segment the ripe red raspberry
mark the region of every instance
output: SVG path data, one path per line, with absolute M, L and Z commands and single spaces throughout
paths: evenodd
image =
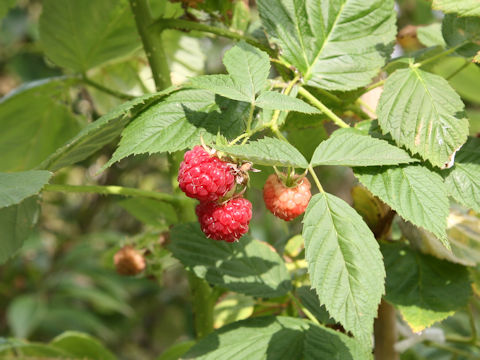
M 234 185 L 235 178 L 229 165 L 215 156 L 209 155 L 202 146 L 196 146 L 191 150 L 186 152 L 184 156 L 184 161 L 181 163 L 178 176 L 179 188 L 189 197 L 197 199 L 201 201 L 216 201 L 230 191 Z
M 302 178 L 295 187 L 287 187 L 276 174 L 273 174 L 268 177 L 263 190 L 264 201 L 268 210 L 272 212 L 276 216 L 286 221 L 290 221 L 303 213 L 305 210 L 311 197 L 310 189 L 311 185 L 306 177 Z
M 237 240 L 248 231 L 248 227 L 252 214 L 252 205 L 246 198 L 232 198 L 223 204 L 219 204 L 211 202 L 206 202 L 198 204 L 196 208 L 196 213 L 203 231 L 207 237 L 216 240 L 222 240 L 228 242 L 233 242 Z

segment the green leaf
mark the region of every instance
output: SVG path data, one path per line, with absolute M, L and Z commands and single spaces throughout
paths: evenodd
M 31 196 L 38 194 L 44 185 L 48 183 L 48 182 L 53 174 L 47 171 L 37 171 L 33 170 L 19 173 L 0 173 L 0 208 L 16 204 Z
M 217 149 L 233 156 L 247 160 L 259 165 L 280 166 L 291 166 L 303 168 L 308 168 L 308 163 L 301 153 L 289 143 L 273 138 L 266 137 L 243 145 L 223 146 L 218 146 Z
M 30 236 L 31 231 L 37 220 L 39 207 L 37 201 L 37 197 L 31 197 L 22 201 L 21 203 L 0 209 L 0 264 L 5 262 L 9 258 L 19 249 L 23 246 L 23 242 Z
M 316 113 L 320 113 L 320 111 L 307 103 L 300 99 L 273 91 L 265 91 L 260 94 L 256 100 L 255 105 L 260 108 L 274 110 L 294 111 L 298 112 L 311 114 Z
M 318 296 L 315 290 L 310 288 L 309 286 L 303 286 L 298 288 L 296 292 L 299 297 L 301 302 L 317 319 L 321 323 L 325 325 L 330 324 L 335 324 L 335 322 L 330 315 L 323 305 L 320 304 Z
M 208 75 L 200 76 L 190 79 L 188 85 L 198 88 L 208 90 L 227 98 L 240 101 L 248 102 L 254 104 L 256 95 L 267 86 L 267 79 L 270 69 L 270 64 L 268 54 L 242 41 L 225 53 L 223 62 L 228 71 L 229 75 Z
M 441 25 L 440 23 L 435 23 L 425 26 L 419 26 L 417 29 L 417 33 L 418 39 L 424 46 L 429 47 L 433 47 L 437 46 L 446 47 L 445 39 L 443 39 Z
M 205 73 L 207 57 L 211 50 L 211 45 L 207 45 L 201 32 L 197 37 L 194 32 L 186 33 L 173 29 L 166 29 L 161 32 L 162 44 L 167 58 L 173 84 L 183 84 L 188 81 L 191 77 Z M 168 7 L 177 6 L 183 14 L 183 10 L 180 3 L 172 3 L 168 1 L 162 1 Z M 157 17 L 167 17 L 168 15 L 164 11 Z M 156 1 L 149 3 L 158 3 Z
M 414 67 L 395 71 L 387 80 L 377 108 L 378 121 L 384 134 L 389 133 L 398 145 L 404 146 L 414 154 L 418 154 L 424 159 L 441 168 L 446 167 L 454 153 L 467 140 L 468 130 L 468 121 L 465 115 L 463 103 L 458 95 L 450 86 L 447 81 L 439 76 L 431 74 Z
M 320 0 L 311 2 L 290 0 L 259 0 L 257 3 L 262 21 L 269 35 L 281 48 L 281 59 L 299 70 L 308 85 L 331 90 L 351 90 L 368 84 L 384 64 L 391 52 L 396 33 L 395 23 L 396 19 L 392 0 Z
M 479 213 L 480 213 L 480 138 L 470 138 L 467 142 L 460 150 L 457 154 L 455 160 L 455 165 L 445 177 L 445 183 L 449 194 L 457 201 Z
M 431 233 L 415 226 L 408 222 L 401 221 L 397 222 L 402 233 L 412 246 L 424 253 L 451 262 L 467 266 L 474 266 L 480 263 L 480 220 L 474 216 L 460 213 L 458 211 L 452 210 L 448 218 L 448 222 L 449 226 L 447 230 L 448 240 L 451 246 L 451 250 L 447 250 L 440 241 Z
M 326 308 L 330 315 L 362 342 L 367 344 L 371 344 L 371 334 L 373 330 L 373 320 L 377 314 L 377 308 L 384 290 L 384 281 L 385 273 L 378 244 L 370 230 L 355 210 L 342 200 L 325 192 L 316 195 L 311 199 L 303 220 L 304 225 L 302 234 L 305 241 L 305 257 L 308 263 L 308 269 L 312 286 L 316 291 L 321 302 Z
M 145 107 L 172 91 L 174 89 L 170 88 L 157 93 L 145 95 L 124 103 L 114 108 L 108 113 L 85 127 L 76 135 L 67 141 L 63 146 L 59 148 L 44 161 L 39 166 L 39 168 L 55 171 L 83 160 L 99 150 L 104 146 L 118 137 L 124 127 L 130 120 L 130 114 L 135 114 Z
M 254 310 L 255 302 L 253 298 L 242 294 L 230 293 L 215 304 L 214 311 L 214 327 L 219 328 L 227 324 L 231 323 L 248 318 L 253 314 Z
M 195 343 L 195 341 L 186 341 L 172 346 L 160 355 L 156 360 L 176 360 L 181 359 L 182 355 L 184 355 Z
M 304 340 L 304 331 L 309 328 L 309 323 L 303 320 L 287 317 L 272 317 L 268 316 L 249 319 L 230 324 L 208 335 L 191 348 L 182 359 L 213 360 L 221 359 L 238 360 L 242 360 L 247 359 L 251 360 L 272 359 L 301 359 L 303 354 Z M 318 349 L 320 354 L 321 349 Z
M 355 129 L 339 129 L 333 133 L 331 137 L 327 140 L 322 142 L 316 149 L 311 161 L 312 166 L 323 165 L 363 166 L 386 165 L 397 165 L 395 164 L 414 162 L 418 160 L 411 158 L 407 152 L 390 144 L 386 141 L 374 138 L 368 135 L 364 135 L 359 131 Z
M 270 359 L 322 359 L 363 360 L 372 358 L 361 347 L 359 343 L 345 335 L 327 328 L 314 325 L 310 322 L 296 318 L 278 316 L 278 317 L 269 316 L 244 320 L 226 326 L 208 335 L 197 343 L 182 359 L 225 359 L 234 360 L 247 359 L 251 360 Z
M 338 332 L 325 327 L 311 325 L 306 334 L 304 346 L 304 352 L 305 360 L 330 359 L 353 360 L 372 360 L 371 349 L 367 348 L 362 344 L 354 339 Z
M 66 78 L 55 78 L 29 83 L 19 88 L 5 97 L 0 102 L 0 125 L 2 129 L 0 133 L 0 151 L 2 158 L 0 165 L 0 171 L 19 171 L 33 168 L 41 162 L 69 138 L 77 133 L 80 127 L 78 120 L 64 104 L 65 93 L 68 93 L 68 86 L 74 81 Z
M 67 331 L 53 339 L 50 345 L 58 349 L 63 350 L 75 358 L 87 359 L 90 360 L 115 360 L 118 358 L 107 349 L 96 339 L 87 334 L 71 331 Z
M 263 90 L 267 85 L 267 80 L 270 70 L 270 63 L 268 54 L 262 51 L 257 48 L 242 41 L 226 52 L 223 58 L 223 62 L 234 83 L 239 90 L 253 103 L 256 94 Z
M 40 40 L 47 56 L 57 65 L 71 69 L 78 72 L 84 72 L 89 69 L 120 57 L 130 54 L 141 46 L 129 4 L 127 0 L 112 1 L 108 0 L 85 0 L 80 2 L 76 0 L 44 0 L 43 5 L 43 11 L 39 21 Z
M 241 101 L 250 102 L 252 99 L 243 93 L 241 91 L 236 85 L 231 75 L 218 74 L 220 75 L 208 75 L 198 76 L 190 79 L 188 85 L 192 85 L 190 86 L 201 89 L 208 90 L 214 93 L 230 99 Z
M 447 219 L 449 211 L 449 203 L 446 189 L 441 176 L 420 165 L 407 165 L 409 166 L 389 167 L 355 168 L 354 172 L 362 184 L 371 192 L 387 204 L 403 218 L 408 221 L 431 232 L 441 239 L 446 247 L 449 247 L 446 235 Z
M 6 315 L 9 326 L 14 336 L 20 338 L 27 338 L 35 329 L 42 319 L 46 312 L 46 307 L 38 295 L 32 294 L 34 295 L 24 295 L 14 298 L 12 302 L 8 306 Z
M 178 222 L 177 215 L 172 205 L 152 199 L 144 198 L 131 198 L 119 202 L 118 205 L 127 211 L 140 221 L 153 227 L 164 228 L 168 224 L 174 224 Z
M 478 90 L 478 85 L 480 82 L 480 67 L 465 58 L 456 56 L 450 56 L 436 62 L 432 67 L 432 72 L 447 79 L 449 83 L 458 94 L 465 100 L 479 104 L 480 104 L 480 93 Z M 470 128 L 473 128 L 472 120 L 470 117 Z
M 38 359 L 40 356 L 40 359 L 65 359 L 70 357 L 70 354 L 51 346 L 38 343 L 31 343 L 21 340 L 13 338 L 9 338 L 4 343 L 0 337 L 0 354 L 5 355 L 11 355 L 5 359 L 18 359 L 17 354 L 21 353 L 24 358 L 28 356 L 34 357 L 34 359 Z
M 444 319 L 467 304 L 471 295 L 471 287 L 468 270 L 463 266 L 418 253 L 401 244 L 384 244 L 381 248 L 385 261 L 387 275 L 386 282 L 386 300 L 396 305 L 405 319 L 416 333 L 436 322 Z
M 462 46 L 455 51 L 465 57 L 474 56 L 480 49 L 480 17 L 459 17 L 455 14 L 447 14 L 444 18 L 442 24 L 442 33 L 446 43 L 449 47 Z
M 461 16 L 480 16 L 480 3 L 476 0 L 433 0 L 432 6 L 434 9 L 443 11 L 445 13 L 455 13 Z
M 242 237 L 238 243 L 227 243 L 206 238 L 197 224 L 190 223 L 174 226 L 171 231 L 171 241 L 169 248 L 175 257 L 194 272 L 197 276 L 206 280 L 210 283 L 238 292 L 248 295 L 266 297 L 274 297 L 286 294 L 291 288 L 290 276 L 281 257 L 265 243 L 254 239 L 249 236 Z
M 228 138 L 232 139 L 245 130 L 244 119 L 248 116 L 249 104 L 242 102 L 234 102 L 213 94 L 209 91 L 193 89 L 185 89 L 172 94 L 159 103 L 149 108 L 128 125 L 122 133 L 122 138 L 117 149 L 105 167 L 110 166 L 114 163 L 130 155 L 142 154 L 146 153 L 171 152 L 187 149 L 200 143 L 200 136 L 207 142 L 214 142 L 219 131 Z

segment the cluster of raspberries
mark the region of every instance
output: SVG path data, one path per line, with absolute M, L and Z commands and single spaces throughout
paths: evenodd
M 252 216 L 252 204 L 240 194 L 236 193 L 237 184 L 242 184 L 246 175 L 237 170 L 237 165 L 225 161 L 207 151 L 201 146 L 197 146 L 185 153 L 184 160 L 180 166 L 178 177 L 179 187 L 188 197 L 194 198 L 200 201 L 196 208 L 196 213 L 202 230 L 208 238 L 230 242 L 235 242 L 248 231 L 248 226 Z M 276 216 L 287 221 L 291 220 L 304 212 L 311 196 L 309 180 L 304 177 L 294 182 L 294 186 L 288 188 L 277 175 L 273 174 L 268 179 L 264 188 L 264 198 L 267 208 Z

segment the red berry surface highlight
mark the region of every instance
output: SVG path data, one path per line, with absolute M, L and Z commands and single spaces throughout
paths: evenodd
M 186 152 L 184 156 L 184 161 L 181 163 L 178 176 L 179 188 L 189 197 L 197 199 L 201 201 L 216 201 L 230 191 L 234 185 L 235 179 L 231 168 L 228 163 L 223 161 L 217 157 L 209 154 L 202 146 L 196 146 L 191 150 Z
M 248 231 L 248 226 L 252 216 L 252 205 L 246 198 L 232 198 L 223 204 L 219 204 L 211 202 L 204 202 L 197 205 L 196 209 L 196 213 L 202 229 L 206 236 L 215 240 L 222 240 L 228 242 L 232 242 L 236 241 Z
M 311 193 L 310 191 L 311 185 L 309 181 L 306 177 L 302 178 L 295 187 L 287 187 L 276 174 L 273 174 L 268 177 L 263 190 L 264 201 L 268 210 L 278 217 L 286 221 L 289 221 L 301 215 L 305 210 L 311 197 Z

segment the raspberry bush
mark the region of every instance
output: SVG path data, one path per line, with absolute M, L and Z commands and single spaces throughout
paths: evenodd
M 0 102 L 0 259 L 6 283 L 0 289 L 0 358 L 131 359 L 145 358 L 178 359 L 480 359 L 479 321 L 480 237 L 480 65 L 480 8 L 477 0 L 394 1 L 390 0 L 260 0 L 254 1 L 80 0 L 7 1 L 0 5 L 0 14 L 11 40 L 0 40 L 0 92 L 6 93 Z M 29 25 L 12 26 L 20 18 Z

